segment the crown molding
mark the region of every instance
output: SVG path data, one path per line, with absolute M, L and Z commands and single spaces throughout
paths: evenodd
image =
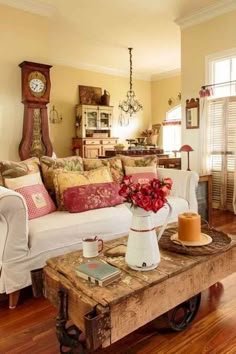
M 6 5 L 12 7 L 17 8 L 21 10 L 29 12 L 43 16 L 47 17 L 51 17 L 56 10 L 54 6 L 37 1 L 31 0 L 0 0 L 0 4 Z
M 77 69 L 85 70 L 93 72 L 96 72 L 104 74 L 122 77 L 129 77 L 129 73 L 130 72 L 119 69 L 102 66 L 75 61 L 69 60 L 64 60 L 53 58 L 53 63 L 58 65 L 65 66 L 73 67 Z M 133 74 L 133 78 L 137 80 L 150 81 L 151 81 L 151 75 L 145 74 L 139 74 L 135 73 L 137 74 Z
M 181 71 L 180 69 L 176 69 L 174 70 L 168 71 L 157 74 L 153 74 L 151 77 L 151 81 L 157 81 L 162 79 L 169 78 L 177 76 L 180 76 L 181 75 Z
M 200 10 L 189 16 L 183 17 L 175 20 L 175 22 L 179 25 L 181 29 L 184 29 L 198 24 L 204 22 L 213 18 L 232 11 L 236 10 L 236 1 L 234 0 L 221 0 L 218 4 L 214 4 L 204 8 Z

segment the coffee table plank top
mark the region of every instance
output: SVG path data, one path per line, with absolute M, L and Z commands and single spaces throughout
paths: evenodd
M 158 267 L 152 271 L 144 272 L 133 271 L 125 262 L 124 257 L 112 257 L 100 255 L 99 258 L 117 267 L 121 270 L 121 279 L 107 286 L 103 287 L 91 283 L 83 279 L 76 275 L 75 268 L 80 264 L 89 260 L 82 257 L 82 251 L 76 251 L 60 256 L 52 258 L 47 261 L 47 265 L 62 275 L 77 289 L 84 293 L 99 304 L 103 306 L 111 305 L 121 301 L 124 298 L 139 291 L 154 285 L 176 275 L 180 272 L 184 271 L 192 267 L 204 259 L 202 256 L 192 257 L 171 252 L 163 251 L 161 253 L 161 261 Z M 126 243 L 128 238 L 121 238 L 123 239 L 105 242 L 105 249 L 111 248 L 121 243 Z
M 228 250 L 211 255 L 197 256 L 190 256 L 161 250 L 161 262 L 156 269 L 147 272 L 131 270 L 122 256 L 113 257 L 102 254 L 98 257 L 120 268 L 121 272 L 121 279 L 105 287 L 92 284 L 76 275 L 75 267 L 88 260 L 82 257 L 82 250 L 49 259 L 45 268 L 46 280 L 46 289 L 51 300 L 55 300 L 58 289 L 62 285 L 68 290 L 69 298 L 69 318 L 84 331 L 84 316 L 88 309 L 96 308 L 99 313 L 109 313 L 110 327 L 105 329 L 106 334 L 101 342 L 101 346 L 105 347 L 125 336 L 155 318 L 195 295 L 236 270 L 236 238 L 233 239 Z M 105 242 L 105 250 L 127 242 L 127 238 L 121 238 L 113 241 Z

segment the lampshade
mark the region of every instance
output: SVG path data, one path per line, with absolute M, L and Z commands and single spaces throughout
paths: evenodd
M 180 148 L 179 152 L 187 152 L 194 151 L 190 145 L 184 145 Z

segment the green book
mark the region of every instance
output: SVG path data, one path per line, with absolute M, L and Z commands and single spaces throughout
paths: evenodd
M 83 263 L 76 267 L 76 271 L 77 275 L 85 279 L 102 286 L 107 285 L 116 280 L 120 277 L 121 272 L 118 268 L 104 262 L 97 260 L 92 260 L 86 263 Z

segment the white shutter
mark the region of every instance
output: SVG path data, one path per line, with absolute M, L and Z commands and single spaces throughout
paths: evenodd
M 234 97 L 230 97 L 229 99 L 228 97 L 227 112 L 227 139 L 226 143 L 227 159 L 227 168 L 226 166 L 227 174 L 227 178 L 226 199 L 226 206 L 228 210 L 232 210 L 232 205 L 234 186 L 234 179 L 235 161 L 236 139 L 236 98 Z
M 208 103 L 208 117 L 209 127 L 208 144 L 211 166 L 213 181 L 213 187 L 212 200 L 214 208 L 219 208 L 233 210 L 232 203 L 233 198 L 234 182 L 235 151 L 236 143 L 235 144 L 236 121 L 236 97 L 231 97 L 229 98 L 225 98 L 210 100 Z

